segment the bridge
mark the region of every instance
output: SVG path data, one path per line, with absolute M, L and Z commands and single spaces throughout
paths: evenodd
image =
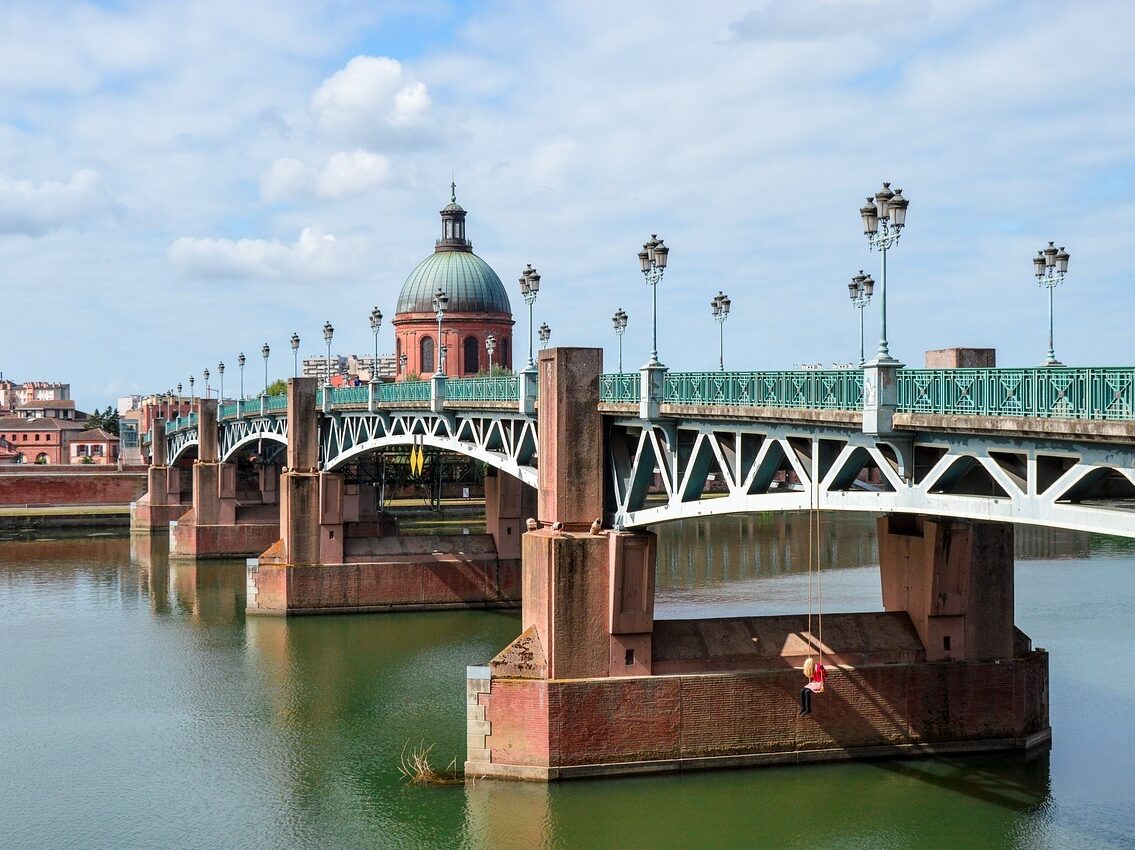
M 894 398 L 890 405 L 863 392 L 872 370 L 670 373 L 652 398 L 649 383 L 636 372 L 600 376 L 598 409 L 604 418 L 606 489 L 604 516 L 610 526 L 630 529 L 675 519 L 722 514 L 811 509 L 909 513 L 1034 524 L 1135 537 L 1135 368 L 925 369 L 894 369 Z M 387 447 L 423 445 L 471 457 L 530 486 L 536 486 L 538 401 L 534 374 L 517 376 L 413 381 L 317 391 L 321 469 L 334 472 L 364 454 Z M 277 395 L 222 405 L 218 415 L 219 461 L 229 461 L 250 444 L 288 444 L 287 396 Z M 166 432 L 168 458 L 174 463 L 200 446 L 196 414 L 171 421 Z M 880 408 L 890 419 L 890 428 L 870 427 Z
M 288 394 L 232 404 L 200 403 L 196 414 L 154 426 L 150 493 L 135 514 L 144 523 L 177 516 L 171 542 L 193 554 L 220 554 L 235 541 L 261 556 L 249 561 L 249 614 L 293 614 L 521 604 L 521 634 L 493 660 L 467 669 L 467 774 L 542 780 L 757 764 L 1031 748 L 1049 741 L 1047 655 L 1013 625 L 1013 523 L 1030 523 L 1135 537 L 1135 369 L 910 369 L 885 363 L 854 370 L 685 374 L 648 366 L 639 373 L 603 374 L 597 349 L 553 349 L 541 352 L 538 369 L 503 379 L 447 379 L 318 391 L 312 378 L 291 379 Z M 774 510 L 847 510 L 876 512 L 883 611 L 827 615 L 816 629 L 805 616 L 654 621 L 655 537 L 645 526 L 687 517 Z M 358 459 L 386 449 L 428 445 L 485 463 L 486 545 L 460 540 L 413 552 L 386 526 L 365 482 L 346 474 Z M 280 504 L 269 522 L 243 524 L 235 495 L 235 461 L 254 444 L 284 453 L 276 500 L 275 466 L 261 467 L 263 500 Z M 801 663 L 819 654 L 830 674 L 813 716 L 795 717 Z M 193 506 L 173 502 L 169 465 L 193 456 Z

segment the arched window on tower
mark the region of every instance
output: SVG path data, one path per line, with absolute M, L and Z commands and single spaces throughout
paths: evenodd
M 502 367 L 507 369 L 511 368 L 510 347 L 510 339 L 506 336 L 500 340 L 500 363 Z
M 463 347 L 463 352 L 464 374 L 470 375 L 475 374 L 479 371 L 479 344 L 477 338 L 470 336 L 464 340 Z
M 419 370 L 422 377 L 434 373 L 436 368 L 435 361 L 435 344 L 432 337 L 427 336 L 421 339 L 420 344 Z

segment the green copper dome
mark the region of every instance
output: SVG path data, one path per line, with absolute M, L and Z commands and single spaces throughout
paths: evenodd
M 477 312 L 511 314 L 511 306 L 505 289 L 500 279 L 490 266 L 470 251 L 452 250 L 439 250 L 422 261 L 409 275 L 400 292 L 396 309 L 396 313 L 433 312 L 433 295 L 440 287 L 449 298 L 447 310 L 455 312 Z
M 439 288 L 448 296 L 447 311 L 461 312 L 511 314 L 511 308 L 505 288 L 497 275 L 490 266 L 472 252 L 472 244 L 466 239 L 465 228 L 466 210 L 456 203 L 455 186 L 451 184 L 451 202 L 440 211 L 442 228 L 441 237 L 435 244 L 435 253 L 423 260 L 408 277 L 399 295 L 396 310 L 397 314 L 432 312 L 434 295 Z

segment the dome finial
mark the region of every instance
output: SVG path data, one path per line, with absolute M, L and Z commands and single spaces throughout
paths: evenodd
M 451 182 L 451 203 L 456 203 L 455 190 L 455 180 Z

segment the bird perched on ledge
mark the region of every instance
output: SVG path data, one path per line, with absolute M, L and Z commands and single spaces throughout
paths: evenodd
M 539 522 L 533 518 L 528 518 L 526 521 L 526 530 L 531 531 L 537 530 L 540 526 Z
M 554 521 L 551 527 L 552 531 L 560 535 L 564 535 L 566 533 L 564 529 L 564 524 L 559 521 Z
M 602 523 L 601 518 L 596 518 L 593 522 L 590 527 L 590 534 L 595 535 L 601 534 L 602 527 Z

